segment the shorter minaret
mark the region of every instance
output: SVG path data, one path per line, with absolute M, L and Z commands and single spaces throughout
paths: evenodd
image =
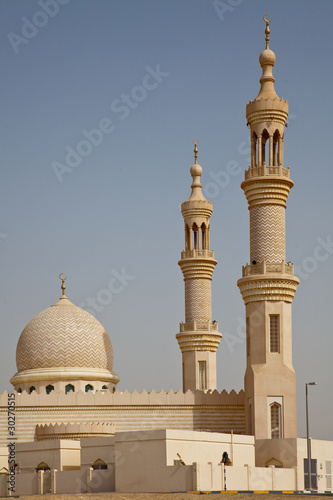
M 184 275 L 185 289 L 185 322 L 180 323 L 180 332 L 176 336 L 182 352 L 183 380 L 183 391 L 192 390 L 213 390 L 217 388 L 216 375 L 216 352 L 222 336 L 218 331 L 218 322 L 212 322 L 211 305 L 211 282 L 214 269 L 217 262 L 214 258 L 214 251 L 210 251 L 210 217 L 212 213 L 212 203 L 206 200 L 203 195 L 200 180 L 202 168 L 197 162 L 197 142 L 193 141 L 194 145 L 195 161 L 190 170 L 193 181 L 191 186 L 192 190 L 190 198 L 180 206 L 185 223 L 185 249 L 181 254 L 181 259 L 178 263 Z

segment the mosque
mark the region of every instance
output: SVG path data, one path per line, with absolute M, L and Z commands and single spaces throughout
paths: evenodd
M 273 490 L 302 490 L 309 485 L 306 440 L 297 438 L 296 406 L 296 380 L 292 362 L 292 303 L 299 281 L 294 275 L 294 266 L 285 256 L 285 212 L 288 195 L 293 185 L 289 168 L 285 168 L 283 146 L 289 103 L 276 95 L 272 71 L 277 57 L 269 47 L 270 22 L 264 15 L 266 47 L 259 57 L 262 73 L 258 96 L 246 104 L 246 115 L 251 141 L 251 162 L 241 186 L 247 199 L 250 218 L 250 256 L 237 283 L 245 305 L 246 327 L 246 367 L 243 392 L 216 391 L 216 352 L 222 338 L 217 321 L 212 321 L 211 283 L 216 261 L 210 246 L 210 220 L 213 210 L 212 203 L 203 197 L 201 181 L 202 168 L 197 162 L 198 148 L 194 139 L 194 163 L 190 170 L 192 181 L 190 198 L 180 206 L 184 222 L 185 242 L 179 263 L 185 282 L 185 320 L 181 322 L 176 338 L 182 353 L 183 391 L 119 392 L 116 388 L 120 378 L 113 370 L 113 351 L 110 338 L 97 319 L 71 302 L 66 295 L 65 278 L 60 275 L 62 293 L 58 301 L 35 316 L 24 329 L 18 341 L 16 355 L 17 373 L 10 379 L 15 391 L 0 395 L 0 438 L 1 454 L 0 494 L 7 495 L 7 475 L 15 485 L 15 493 L 62 493 L 92 491 L 175 491 L 204 490 L 240 489 Z M 311 488 L 332 492 L 333 443 L 311 440 Z M 7 417 L 9 408 L 15 409 L 11 425 Z M 7 446 L 14 459 L 9 463 Z

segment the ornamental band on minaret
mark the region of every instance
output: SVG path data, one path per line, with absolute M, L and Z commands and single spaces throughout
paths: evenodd
M 243 267 L 242 276 L 238 283 L 246 308 L 246 336 L 247 366 L 245 376 L 246 410 L 246 421 L 247 433 L 255 435 L 257 439 L 274 438 L 297 438 L 296 417 L 296 383 L 295 374 L 292 364 L 292 344 L 291 305 L 299 281 L 294 275 L 293 265 L 285 260 L 285 217 L 286 201 L 293 183 L 290 177 L 289 167 L 285 168 L 283 162 L 283 148 L 284 134 L 288 113 L 288 102 L 278 97 L 275 91 L 272 71 L 276 58 L 274 53 L 269 47 L 270 22 L 264 15 L 266 47 L 258 59 L 262 68 L 261 86 L 258 96 L 246 105 L 246 116 L 251 136 L 251 162 L 241 186 L 247 198 L 250 215 L 250 263 Z
M 189 199 L 181 204 L 181 210 L 185 224 L 185 249 L 181 254 L 181 259 L 178 263 L 184 276 L 185 288 L 185 322 L 180 323 L 180 332 L 176 336 L 182 352 L 183 380 L 183 391 L 192 390 L 216 390 L 216 352 L 222 336 L 218 331 L 218 322 L 212 322 L 211 303 L 211 282 L 214 269 L 217 262 L 214 258 L 214 251 L 210 251 L 210 217 L 213 211 L 211 202 L 207 201 L 202 194 L 202 186 L 200 180 L 202 168 L 197 162 L 197 142 L 193 141 L 194 145 L 195 161 L 190 170 L 193 181 L 191 186 L 192 192 Z

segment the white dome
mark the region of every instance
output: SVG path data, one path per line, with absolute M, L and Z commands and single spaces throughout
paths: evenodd
M 15 387 L 20 383 L 39 382 L 41 386 L 45 381 L 56 382 L 60 380 L 64 381 L 95 380 L 118 383 L 120 378 L 112 372 L 113 364 L 113 349 L 109 336 L 99 321 L 86 311 L 74 305 L 64 294 L 55 304 L 36 315 L 27 325 L 22 332 L 17 345 L 16 356 L 17 372 L 11 381 Z

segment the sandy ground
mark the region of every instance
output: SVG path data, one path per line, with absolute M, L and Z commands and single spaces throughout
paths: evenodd
M 290 494 L 281 495 L 277 494 L 248 494 L 244 493 L 238 494 L 225 492 L 227 493 L 213 494 L 181 493 L 112 493 L 65 495 L 42 495 L 47 500 L 193 500 L 207 498 L 207 500 L 286 500 Z M 20 500 L 41 500 L 41 495 L 36 496 L 20 496 Z M 292 498 L 300 500 L 310 499 L 308 495 L 292 495 Z M 320 496 L 322 498 L 330 499 L 333 497 L 329 495 L 324 497 Z M 312 500 L 314 496 L 310 496 Z

